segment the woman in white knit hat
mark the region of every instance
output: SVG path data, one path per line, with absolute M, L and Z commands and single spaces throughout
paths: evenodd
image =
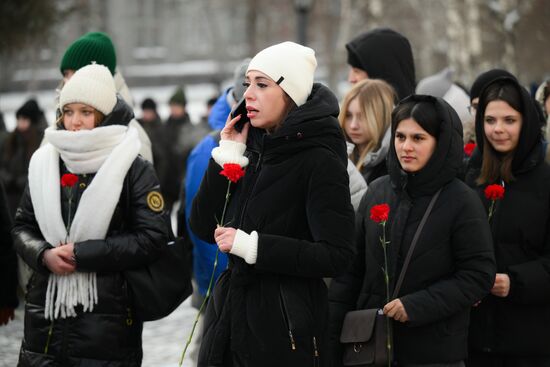
M 142 322 L 133 315 L 133 303 L 122 274 L 122 270 L 145 265 L 155 260 L 168 237 L 168 229 L 158 182 L 153 166 L 138 155 L 140 144 L 136 130 L 127 126 L 133 115 L 131 108 L 117 96 L 113 79 L 106 66 L 91 64 L 78 70 L 60 92 L 60 107 L 62 114 L 57 125 L 46 130 L 47 144 L 35 152 L 29 166 L 28 185 L 16 214 L 13 234 L 16 251 L 34 271 L 27 288 L 24 337 L 20 354 L 19 366 L 59 365 L 68 366 L 140 366 L 142 357 L 141 340 Z
M 337 100 L 331 91 L 323 85 L 313 82 L 316 60 L 312 49 L 290 42 L 285 42 L 264 49 L 251 60 L 246 73 L 244 95 L 249 123 L 239 132 L 233 127 L 243 116 L 229 119 L 221 133 L 220 147 L 213 149 L 211 161 L 193 205 L 190 221 L 193 231 L 205 241 L 217 243 L 220 250 L 229 254 L 229 267 L 218 280 L 206 312 L 198 366 L 326 366 L 327 292 L 323 277 L 333 277 L 345 271 L 353 256 L 352 240 L 354 227 L 354 215 L 348 185 L 346 143 L 337 119 L 339 110 Z M 223 226 L 217 227 L 216 218 L 221 218 L 228 183 L 220 173 L 225 163 L 237 163 L 246 169 L 243 179 L 231 185 L 232 193 Z

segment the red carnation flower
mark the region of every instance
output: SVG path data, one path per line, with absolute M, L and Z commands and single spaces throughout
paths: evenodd
M 503 198 L 505 191 L 504 187 L 501 185 L 495 184 L 491 184 L 486 187 L 484 191 L 485 197 L 489 200 L 499 200 Z
M 380 204 L 372 207 L 371 210 L 370 215 L 370 219 L 371 219 L 377 223 L 382 223 L 387 221 L 390 209 L 389 205 L 387 204 Z
M 70 173 L 68 173 L 61 176 L 61 186 L 64 187 L 73 187 L 78 181 L 78 176 L 74 174 Z
M 235 184 L 238 180 L 244 176 L 245 172 L 239 164 L 229 163 L 227 163 L 223 165 L 223 169 L 220 173 L 220 175 L 224 176 L 229 180 Z
M 465 156 L 471 157 L 472 154 L 476 146 L 476 144 L 474 143 L 468 143 L 464 145 L 464 153 L 467 155 Z
M 491 184 L 486 187 L 484 191 L 485 197 L 489 200 L 491 200 L 491 204 L 489 208 L 488 216 L 488 220 L 490 221 L 495 211 L 495 204 L 497 200 L 501 200 L 504 196 L 505 190 L 503 186 L 501 185 L 495 184 Z
M 60 180 L 61 186 L 65 189 L 69 203 L 68 207 L 67 220 L 66 228 L 67 234 L 65 238 L 65 243 L 68 243 L 68 238 L 70 231 L 72 217 L 71 214 L 72 205 L 71 205 L 73 197 L 73 187 L 79 180 L 77 175 L 71 173 L 67 173 L 62 175 Z

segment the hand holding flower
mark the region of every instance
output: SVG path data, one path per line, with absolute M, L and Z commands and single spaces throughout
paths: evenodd
M 221 218 L 217 220 L 218 226 L 215 230 L 214 235 L 215 241 L 219 245 L 215 255 L 213 267 L 207 291 L 204 299 L 199 309 L 189 336 L 183 351 L 179 364 L 181 367 L 188 348 L 190 344 L 200 316 L 210 295 L 211 290 L 214 283 L 214 277 L 217 267 L 219 250 L 227 254 L 232 250 L 237 231 L 235 228 L 228 227 L 224 227 L 225 219 L 226 212 L 231 194 L 230 192 L 231 184 L 236 183 L 246 174 L 242 164 L 234 163 L 230 162 L 223 163 L 223 168 L 219 174 L 227 178 L 227 189 L 226 189 L 224 206 L 222 211 Z M 249 127 L 246 123 L 241 133 L 237 132 L 234 128 L 234 124 L 240 119 L 240 115 L 235 118 L 228 121 L 221 133 L 221 140 L 232 140 L 243 144 L 245 143 Z M 244 165 L 248 164 L 248 160 L 243 157 L 246 162 Z M 220 144 L 224 143 L 221 141 Z
M 386 304 L 383 309 L 384 314 L 388 317 L 392 318 L 397 321 L 404 322 L 409 321 L 408 315 L 406 311 L 404 306 L 399 298 L 397 298 Z
M 234 241 L 236 233 L 236 229 L 229 227 L 219 227 L 215 229 L 214 237 L 216 242 L 221 252 L 228 253 L 231 251 Z
M 497 273 L 496 275 L 495 282 L 492 289 L 491 290 L 491 294 L 492 294 L 498 297 L 502 297 L 503 298 L 508 296 L 510 289 L 510 279 L 508 275 L 504 273 Z

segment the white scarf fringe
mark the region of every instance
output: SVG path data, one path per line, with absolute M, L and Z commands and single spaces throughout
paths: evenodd
M 68 242 L 80 242 L 88 240 L 105 238 L 114 210 L 119 199 L 126 173 L 137 156 L 141 146 L 136 129 L 121 125 L 114 125 L 74 132 L 49 128 L 45 132 L 48 143 L 34 153 L 29 166 L 29 188 L 35 216 L 42 234 L 49 244 L 57 246 L 68 238 Z M 84 311 L 91 311 L 98 302 L 97 279 L 95 273 L 77 272 L 62 276 L 51 273 L 49 277 L 45 303 L 45 319 L 67 318 L 76 316 L 75 306 L 82 305 Z M 69 171 L 76 174 L 96 173 L 88 188 L 83 192 L 68 234 L 61 213 L 59 156 L 63 160 Z

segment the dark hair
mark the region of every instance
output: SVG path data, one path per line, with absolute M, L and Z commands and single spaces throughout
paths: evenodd
M 512 172 L 512 163 L 514 155 L 514 151 L 503 154 L 496 151 L 489 142 L 485 135 L 483 126 L 484 122 L 485 112 L 488 104 L 493 101 L 504 101 L 523 116 L 524 112 L 521 95 L 515 84 L 512 80 L 504 79 L 499 79 L 486 86 L 481 93 L 480 98 L 480 103 L 476 117 L 477 122 L 481 127 L 483 143 L 483 157 L 480 175 L 477 180 L 477 184 L 493 183 L 500 179 L 509 182 L 514 179 Z
M 411 118 L 416 122 L 427 132 L 436 139 L 438 139 L 440 131 L 441 119 L 439 118 L 434 104 L 426 101 L 419 101 L 411 100 L 411 101 L 400 104 L 396 106 L 392 114 L 392 133 L 394 133 L 399 123 L 406 119 Z

